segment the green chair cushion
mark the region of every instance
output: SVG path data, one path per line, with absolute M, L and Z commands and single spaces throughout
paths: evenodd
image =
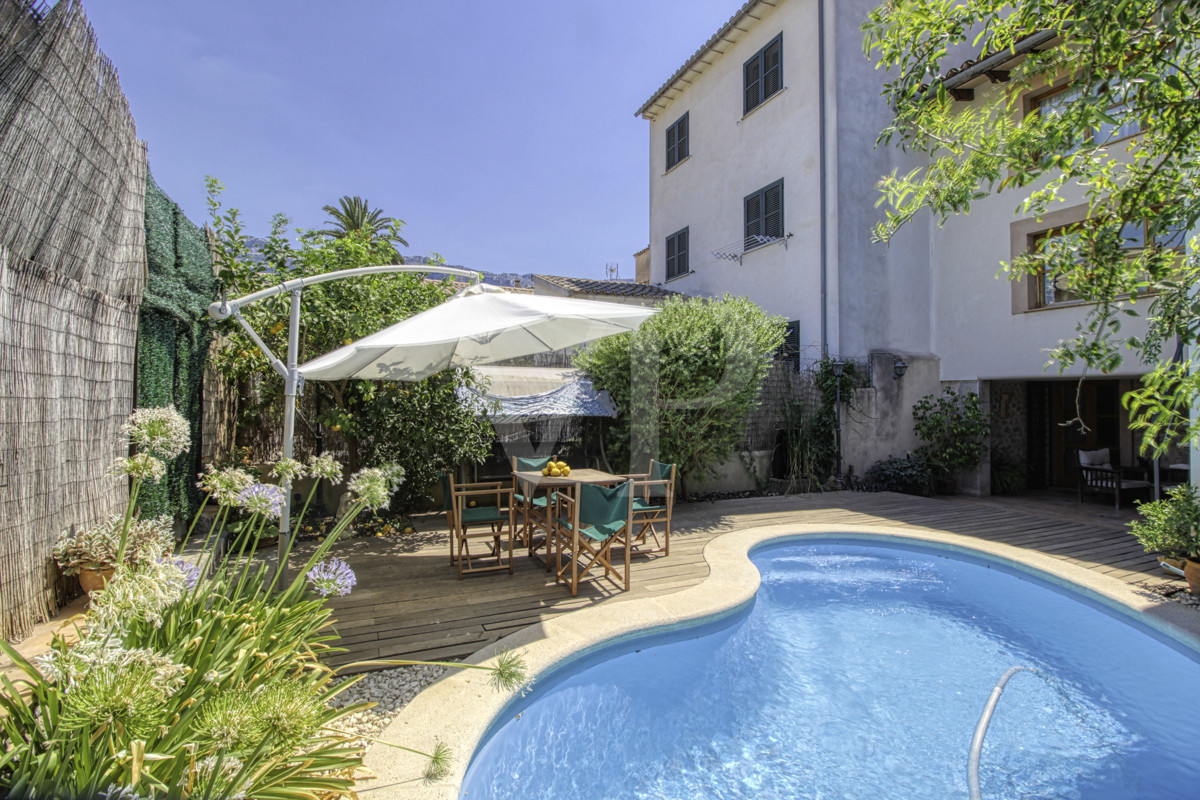
M 494 506 L 483 506 L 472 508 L 463 508 L 461 516 L 461 521 L 465 524 L 475 524 L 487 522 L 494 522 L 507 521 L 508 517 L 507 513 L 501 511 Z
M 546 496 L 542 495 L 540 496 L 534 496 L 532 499 L 532 505 L 541 508 L 545 508 L 548 504 L 548 500 Z M 524 505 L 527 501 L 526 497 L 521 494 L 514 494 L 514 501 L 518 504 Z
M 617 521 L 587 525 L 581 524 L 580 533 L 585 536 L 597 542 L 602 542 L 617 534 L 625 524 L 625 518 Z M 568 530 L 572 529 L 571 521 L 561 517 L 557 520 L 559 525 Z
M 453 511 L 453 505 L 451 478 L 448 473 L 442 473 L 440 480 L 443 496 L 443 511 Z
M 653 461 L 649 471 L 651 480 L 670 480 L 672 471 L 674 465 Z
M 650 501 L 636 496 L 633 501 L 633 507 L 634 511 L 666 511 L 666 505 Z
M 607 487 L 591 484 L 580 484 L 578 495 L 579 511 L 578 516 L 582 524 L 587 525 L 605 524 L 613 521 L 625 522 L 628 513 L 630 498 L 631 485 L 628 481 L 614 487 Z
M 550 457 L 542 458 L 529 458 L 515 457 L 514 462 L 517 471 L 540 471 L 550 462 Z

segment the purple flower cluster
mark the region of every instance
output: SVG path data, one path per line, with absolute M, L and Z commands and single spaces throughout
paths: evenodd
M 275 485 L 256 483 L 238 493 L 237 501 L 240 506 L 252 514 L 261 514 L 271 519 L 278 519 L 281 515 L 286 493 L 281 487 Z
M 200 567 L 181 558 L 163 558 L 163 563 L 168 563 L 174 566 L 182 572 L 184 577 L 184 586 L 186 590 L 192 590 L 198 583 L 201 576 L 201 572 Z
M 306 576 L 315 591 L 324 597 L 334 594 L 339 595 L 347 595 L 356 584 L 356 576 L 347 563 L 335 557 L 319 563 L 310 570 Z

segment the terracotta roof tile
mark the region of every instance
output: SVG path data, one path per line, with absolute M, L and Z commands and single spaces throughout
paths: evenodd
M 599 295 L 662 298 L 673 296 L 679 293 L 657 286 L 626 281 L 596 280 L 547 275 L 534 275 L 535 279 L 540 279 L 571 292 Z

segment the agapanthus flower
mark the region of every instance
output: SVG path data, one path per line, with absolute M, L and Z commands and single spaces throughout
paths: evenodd
M 254 484 L 254 477 L 247 472 L 239 468 L 225 468 L 217 471 L 214 466 L 209 464 L 197 483 L 197 487 L 210 494 L 217 503 L 224 506 L 229 506 L 237 504 L 240 493 Z
M 119 671 L 138 665 L 146 667 L 150 685 L 169 697 L 181 688 L 189 671 L 187 666 L 175 662 L 168 656 L 147 648 L 124 648 L 118 636 L 90 632 L 72 646 L 61 649 L 53 649 L 44 655 L 34 658 L 40 670 L 68 693 L 95 669 L 112 668 Z
M 270 519 L 277 519 L 281 516 L 285 498 L 285 491 L 280 487 L 275 485 L 256 483 L 240 492 L 237 498 L 238 505 L 252 514 L 261 514 Z
M 149 480 L 155 483 L 159 482 L 165 474 L 166 468 L 166 463 L 148 453 L 142 452 L 132 456 L 115 459 L 113 471 L 115 475 L 128 475 L 137 480 L 144 481 Z
M 199 583 L 201 576 L 201 570 L 199 566 L 187 561 L 182 558 L 177 557 L 175 558 L 162 558 L 163 562 L 169 564 L 179 570 L 183 576 L 185 590 L 191 590 Z
M 282 458 L 273 465 L 272 470 L 273 474 L 278 477 L 281 481 L 291 482 L 296 480 L 305 476 L 305 470 L 304 466 L 300 461 L 290 458 Z
M 368 509 L 379 510 L 387 507 L 394 487 L 386 474 L 380 468 L 365 468 L 354 474 L 349 481 L 348 488 Z
M 317 564 L 307 573 L 306 577 L 314 590 L 319 594 L 326 597 L 332 594 L 341 595 L 347 595 L 356 584 L 356 576 L 347 563 L 335 557 Z
M 328 480 L 335 483 L 341 480 L 343 469 L 340 463 L 330 455 L 323 455 L 312 455 L 309 459 L 307 469 L 309 475 L 315 478 Z
M 181 599 L 185 590 L 185 577 L 183 572 L 174 566 L 156 560 L 118 570 L 112 579 L 108 580 L 103 589 L 90 595 L 89 623 L 98 633 L 125 631 L 132 622 L 144 620 L 157 629 L 163 625 L 163 614 L 167 608 Z
M 190 443 L 190 427 L 188 422 L 172 405 L 162 407 L 136 409 L 121 427 L 121 432 L 128 436 L 129 440 L 140 449 L 167 459 L 172 459 L 187 451 Z
M 390 484 L 393 492 L 404 482 L 406 471 L 399 463 L 389 462 L 378 467 Z

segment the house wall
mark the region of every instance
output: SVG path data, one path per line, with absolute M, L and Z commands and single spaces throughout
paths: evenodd
M 820 295 L 811 289 L 819 284 L 818 111 L 815 3 L 811 0 L 784 2 L 771 11 L 650 123 L 650 282 L 688 294 L 709 296 L 729 292 L 746 296 L 769 312 L 801 322 L 801 342 L 807 346 L 819 342 Z M 785 244 L 770 244 L 743 255 L 742 264 L 712 256 L 712 251 L 741 244 L 744 234 L 744 197 L 780 179 L 784 179 L 784 231 L 792 236 Z M 781 31 L 786 31 L 783 40 L 783 89 L 743 117 L 742 65 Z M 688 226 L 690 274 L 666 281 L 665 238 Z M 689 114 L 689 157 L 665 173 L 665 133 L 685 112 Z

